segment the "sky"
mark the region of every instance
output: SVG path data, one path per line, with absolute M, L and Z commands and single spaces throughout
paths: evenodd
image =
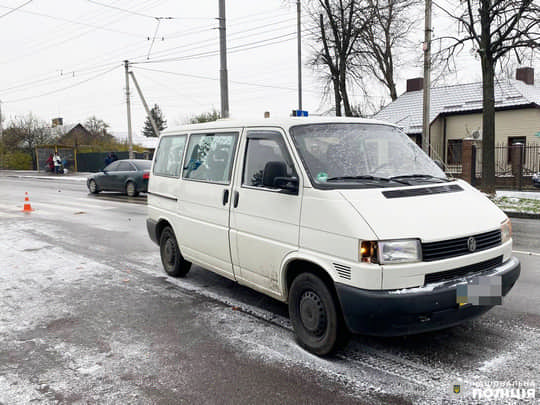
M 127 122 L 123 60 L 128 60 L 149 105 L 159 104 L 170 127 L 184 123 L 190 116 L 220 108 L 219 77 L 219 63 L 218 0 L 179 1 L 172 0 L 0 0 L 0 34 L 3 39 L 0 56 L 0 95 L 3 116 L 7 119 L 31 113 L 48 122 L 54 117 L 62 117 L 67 124 L 81 122 L 94 115 L 108 123 L 114 133 L 127 133 Z M 293 0 L 228 0 L 226 6 L 230 113 L 233 118 L 262 117 L 266 110 L 273 116 L 287 116 L 297 105 L 296 5 Z M 323 85 L 311 68 L 307 66 L 311 51 L 310 41 L 306 38 L 308 25 L 304 23 L 303 60 L 303 108 L 313 114 L 325 113 L 332 105 L 322 98 Z M 145 119 L 145 111 L 131 82 L 132 132 L 140 135 Z M 412 62 L 399 70 L 398 93 L 405 90 L 405 79 L 423 75 L 421 66 Z M 421 29 L 411 45 L 416 59 L 421 59 Z M 481 79 L 476 67 L 460 80 L 468 82 Z M 372 96 L 377 104 L 390 100 L 378 89 Z M 438 24 L 435 34 L 451 28 L 448 24 Z M 154 17 L 173 17 L 158 20 Z

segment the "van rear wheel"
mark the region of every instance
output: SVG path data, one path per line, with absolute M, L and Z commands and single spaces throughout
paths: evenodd
M 171 228 L 168 225 L 163 231 L 160 238 L 160 255 L 165 272 L 169 275 L 175 277 L 184 277 L 189 271 L 191 267 L 191 263 L 185 260 L 181 254 L 175 235 Z
M 347 342 L 349 333 L 344 324 L 340 311 L 328 286 L 318 277 L 311 273 L 303 273 L 295 278 L 291 286 L 289 297 L 289 314 L 299 344 L 307 350 L 318 355 L 327 355 L 336 350 Z

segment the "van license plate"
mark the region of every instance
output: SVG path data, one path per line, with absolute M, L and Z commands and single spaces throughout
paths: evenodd
M 479 276 L 474 278 L 466 284 L 461 284 L 457 286 L 456 293 L 456 301 L 459 305 L 460 308 L 470 306 L 468 305 L 479 306 L 485 306 L 502 305 L 502 281 L 501 276 Z

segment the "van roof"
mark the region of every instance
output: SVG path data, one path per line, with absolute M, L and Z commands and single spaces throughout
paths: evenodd
M 223 129 L 232 128 L 255 127 L 276 127 L 289 128 L 296 125 L 326 123 L 355 123 L 378 124 L 396 126 L 390 123 L 378 120 L 352 117 L 332 117 L 319 116 L 315 117 L 294 117 L 255 119 L 245 119 L 241 120 L 235 119 L 220 119 L 216 121 L 195 124 L 191 124 L 170 128 L 162 132 L 161 135 L 174 134 L 181 132 L 200 130 Z

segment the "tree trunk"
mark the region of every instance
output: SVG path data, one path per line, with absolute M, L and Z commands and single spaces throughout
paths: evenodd
M 332 82 L 333 82 L 335 101 L 335 110 L 336 116 L 342 116 L 341 109 L 341 97 L 339 81 L 336 77 L 334 77 Z
M 495 190 L 495 108 L 494 85 L 494 65 L 488 56 L 482 55 L 483 96 L 482 139 L 482 189 L 485 193 L 494 194 Z
M 352 112 L 346 86 L 346 77 L 345 68 L 343 65 L 341 68 L 340 80 L 339 81 L 341 97 L 343 101 L 343 105 L 345 114 L 345 116 L 349 117 L 353 115 Z

